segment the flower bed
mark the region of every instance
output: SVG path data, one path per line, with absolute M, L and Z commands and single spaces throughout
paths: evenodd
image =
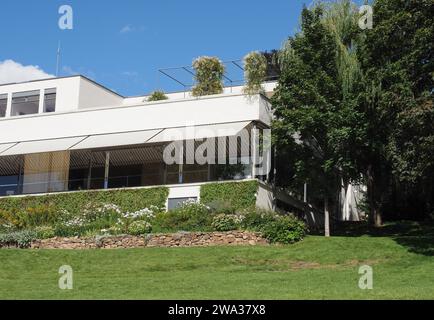
M 159 239 L 158 234 L 172 234 L 181 231 L 191 232 L 191 234 L 209 232 L 232 232 L 232 235 L 244 232 L 261 232 L 264 238 L 273 243 L 292 243 L 302 240 L 306 231 L 305 223 L 290 215 L 279 215 L 273 212 L 256 209 L 253 205 L 257 183 L 253 181 L 245 184 L 214 184 L 203 190 L 202 204 L 189 200 L 176 209 L 168 211 L 161 205 L 161 196 L 154 199 L 143 199 L 141 196 L 154 194 L 164 196 L 164 189 L 151 191 L 145 194 L 141 192 L 132 194 L 127 191 L 125 195 L 120 193 L 108 194 L 91 199 L 89 195 L 80 195 L 80 205 L 74 195 L 74 207 L 62 197 L 60 203 L 58 198 L 44 197 L 40 199 L 32 198 L 22 198 L 23 203 L 18 203 L 16 199 L 6 199 L 2 204 L 4 209 L 0 209 L 0 247 L 14 247 L 27 248 L 33 243 L 50 243 L 62 239 L 60 247 L 65 243 L 84 248 L 99 246 L 92 239 L 100 239 L 121 237 L 120 248 L 124 241 L 133 241 L 137 246 L 134 236 L 140 239 L 145 235 Z M 196 244 L 196 236 L 189 240 L 182 239 L 182 243 L 192 241 Z M 171 244 L 180 245 L 177 240 L 171 239 Z M 172 238 L 165 235 L 160 239 Z

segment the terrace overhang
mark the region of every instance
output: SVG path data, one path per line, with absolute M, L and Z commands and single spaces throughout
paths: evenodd
M 260 94 L 250 97 L 240 94 L 223 94 L 199 98 L 149 103 L 127 106 L 90 109 L 61 113 L 23 116 L 19 118 L 0 119 L 0 157 L 14 155 L 85 149 L 156 143 L 169 141 L 201 139 L 211 137 L 235 135 L 252 122 L 259 123 L 266 128 L 270 125 L 271 117 L 270 104 L 267 98 Z

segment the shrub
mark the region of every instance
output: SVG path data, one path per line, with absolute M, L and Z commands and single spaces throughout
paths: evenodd
M 264 226 L 275 221 L 277 216 L 274 211 L 263 210 L 254 208 L 253 209 L 244 211 L 243 227 L 248 230 L 258 231 L 262 231 L 263 226 Z
M 49 206 L 53 211 L 61 216 L 67 214 L 73 217 L 81 215 L 86 205 L 91 203 L 98 204 L 112 204 L 118 206 L 122 212 L 133 212 L 145 208 L 149 208 L 150 206 L 165 207 L 165 203 L 168 195 L 168 188 L 164 187 L 158 187 L 154 188 L 135 189 L 125 190 L 91 191 L 44 195 L 46 196 L 30 196 L 17 198 L 15 197 L 11 198 L 7 197 L 0 199 L 0 213 L 5 211 L 9 214 L 26 210 L 26 208 L 34 208 L 40 206 Z
M 44 225 L 52 224 L 56 222 L 58 218 L 58 213 L 52 205 L 48 204 L 43 204 L 37 206 L 28 208 L 23 212 L 21 214 L 21 219 L 23 223 L 22 227 L 26 228 Z
M 17 229 L 23 229 L 30 228 L 43 225 L 47 225 L 52 224 L 56 222 L 58 218 L 58 213 L 52 205 L 48 204 L 40 204 L 35 206 L 22 208 L 14 208 L 10 210 L 0 210 L 0 222 L 2 225 L 11 227 Z
M 149 102 L 156 101 L 167 100 L 168 98 L 163 91 L 158 91 L 158 90 L 151 93 L 147 100 Z
M 196 59 L 193 63 L 193 67 L 196 71 L 195 75 L 195 79 L 197 83 L 195 87 L 193 87 L 192 92 L 192 96 L 202 96 L 207 95 L 218 94 L 223 92 L 223 85 L 222 80 L 225 70 L 223 63 L 219 59 L 215 57 L 208 57 L 204 56 Z
M 230 201 L 226 200 L 215 200 L 211 202 L 207 204 L 207 205 L 212 213 L 221 214 L 221 213 L 226 214 L 235 214 L 236 210 L 235 209 L 232 205 Z
M 122 213 L 120 207 L 114 204 L 108 203 L 100 203 L 90 202 L 81 206 L 84 208 L 79 214 L 73 214 L 65 210 L 62 210 L 62 217 L 56 225 L 55 232 L 56 235 L 65 237 L 72 236 L 79 236 L 91 233 L 101 229 L 110 227 L 116 223 Z
M 229 204 L 235 210 L 237 210 L 255 207 L 256 201 L 256 195 L 258 188 L 258 183 L 255 179 L 251 181 L 239 182 L 213 183 L 201 186 L 200 194 L 202 203 L 210 204 L 216 201 L 225 202 Z
M 18 225 L 20 224 L 19 219 L 15 211 L 8 211 L 0 209 L 0 222 L 1 230 L 4 231 L 11 231 L 17 228 Z
M 229 231 L 238 229 L 240 227 L 244 217 L 240 215 L 232 214 L 220 214 L 213 217 L 212 226 L 214 230 L 219 231 Z
M 30 245 L 37 237 L 36 233 L 34 231 L 24 230 L 23 231 L 19 231 L 13 232 L 12 233 L 0 234 L 0 247 L 5 246 L 16 246 L 20 248 L 28 248 Z
M 55 235 L 55 231 L 53 227 L 49 226 L 39 226 L 34 229 L 37 239 L 46 239 L 53 238 Z
M 152 225 L 148 222 L 143 220 L 139 220 L 137 221 L 133 221 L 128 227 L 128 234 L 135 235 L 141 235 L 149 233 L 152 231 Z
M 121 209 L 118 205 L 110 203 L 100 203 L 91 202 L 86 204 L 82 214 L 82 217 L 85 223 L 91 223 L 100 220 L 113 220 L 113 218 L 118 218 L 122 213 Z
M 84 226 L 80 225 L 65 225 L 61 223 L 58 223 L 54 228 L 54 230 L 55 236 L 62 237 L 70 237 L 79 236 L 83 235 L 90 230 Z
M 258 52 L 251 52 L 245 56 L 244 60 L 245 72 L 245 76 L 246 84 L 243 90 L 247 95 L 253 95 L 259 93 L 263 91 L 262 84 L 265 80 L 267 75 L 267 60 L 264 55 Z
M 2 231 L 9 231 L 32 228 L 39 226 L 52 226 L 56 236 L 66 237 L 83 235 L 87 232 L 109 228 L 116 224 L 122 212 L 137 212 L 145 208 L 164 208 L 169 190 L 165 187 L 128 190 L 90 191 L 48 195 L 44 196 L 31 196 L 16 198 L 0 198 L 0 226 Z
M 277 243 L 290 244 L 302 240 L 305 235 L 306 231 L 306 225 L 302 221 L 295 218 L 291 216 L 278 216 L 275 220 L 264 225 L 261 229 L 262 235 L 272 243 Z
M 107 232 L 111 234 L 125 233 L 130 234 L 135 234 L 138 232 L 144 233 L 148 233 L 152 230 L 152 226 L 151 221 L 154 220 L 157 213 L 163 210 L 155 206 L 151 206 L 150 208 L 146 208 L 133 212 L 127 212 L 122 214 L 118 219 L 115 225 L 109 226 Z M 142 232 L 140 228 L 144 229 L 145 231 L 148 230 L 147 232 Z
M 283 216 L 279 215 L 272 211 L 257 209 L 253 210 L 247 210 L 244 214 L 244 218 L 242 224 L 243 228 L 254 231 L 261 232 L 264 237 L 272 243 L 280 243 L 287 244 L 296 242 L 302 240 L 308 230 L 304 222 L 292 216 L 287 215 Z
M 211 231 L 212 215 L 208 206 L 194 202 L 186 202 L 177 208 L 168 212 L 156 214 L 157 215 L 154 221 L 154 227 L 158 229 L 162 232 L 191 231 Z

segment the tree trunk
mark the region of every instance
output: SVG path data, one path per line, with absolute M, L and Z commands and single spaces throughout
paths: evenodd
M 328 204 L 328 199 L 327 195 L 324 199 L 324 225 L 325 237 L 330 237 L 330 218 Z
M 368 168 L 367 173 L 367 191 L 369 207 L 369 220 L 370 224 L 376 227 L 380 227 L 382 224 L 382 219 L 380 211 L 375 198 L 375 193 L 376 191 L 374 187 L 374 176 L 372 171 L 372 167 L 371 164 Z

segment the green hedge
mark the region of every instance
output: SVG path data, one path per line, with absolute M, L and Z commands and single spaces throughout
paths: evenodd
M 162 187 L 156 188 L 120 190 L 96 191 L 89 191 L 65 193 L 40 196 L 34 196 L 3 198 L 0 199 L 0 210 L 8 212 L 24 211 L 29 208 L 36 208 L 45 206 L 49 207 L 53 210 L 58 211 L 65 210 L 73 214 L 79 214 L 87 203 L 109 203 L 118 205 L 123 211 L 136 211 L 153 205 L 160 208 L 165 207 L 166 200 L 168 196 L 168 188 Z
M 254 207 L 256 204 L 256 196 L 258 188 L 258 181 L 252 180 L 253 181 L 238 182 L 234 182 L 216 183 L 208 184 L 201 186 L 201 202 L 205 204 L 209 204 L 218 201 L 229 202 L 232 207 L 236 210 Z

